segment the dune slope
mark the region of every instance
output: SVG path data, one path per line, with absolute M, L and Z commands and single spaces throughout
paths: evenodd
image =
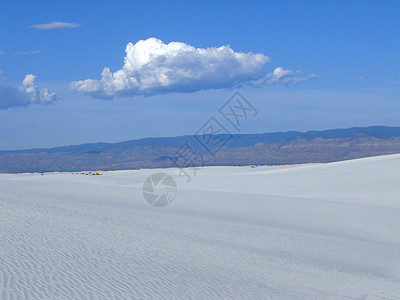
M 0 174 L 0 299 L 9 299 L 398 299 L 400 292 L 400 155 L 390 155 L 333 163 L 267 167 L 209 167 L 199 170 L 189 183 L 176 169 L 101 172 L 101 176 L 86 175 L 81 173 Z M 178 192 L 174 202 L 165 208 L 154 208 L 145 202 L 142 195 L 142 186 L 145 178 L 155 172 L 169 173 L 177 182 Z

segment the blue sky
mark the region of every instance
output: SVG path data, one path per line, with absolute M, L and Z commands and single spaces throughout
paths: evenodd
M 173 136 L 193 133 L 216 112 L 235 91 L 239 91 L 259 110 L 257 117 L 245 123 L 241 129 L 244 133 L 296 130 L 303 131 L 344 127 L 378 125 L 400 126 L 400 1 L 237 1 L 227 2 L 203 1 L 199 2 L 185 1 L 156 2 L 150 1 L 103 1 L 100 6 L 99 1 L 2 1 L 0 13 L 0 86 L 0 150 L 64 145 L 103 141 L 112 142 L 151 136 Z M 124 66 L 125 50 L 129 42 L 133 46 L 128 62 L 135 64 L 143 54 L 154 56 L 153 47 L 163 47 L 163 55 L 137 67 Z M 63 21 L 65 28 L 43 29 L 33 26 Z M 104 67 L 109 67 L 112 78 L 101 80 Z M 153 83 L 152 79 L 161 74 L 168 76 Z M 167 46 L 170 42 L 182 42 L 183 46 Z M 122 86 L 116 75 L 127 79 Z M 237 53 L 245 53 L 244 59 L 238 58 Z M 179 56 L 167 56 L 175 50 Z M 139 40 L 148 41 L 139 47 Z M 202 53 L 198 48 L 211 49 Z M 221 50 L 214 50 L 222 46 L 228 46 Z M 26 77 L 29 73 L 37 77 Z

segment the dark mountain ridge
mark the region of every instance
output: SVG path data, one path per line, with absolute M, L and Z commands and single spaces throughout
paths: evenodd
M 193 136 L 146 138 L 115 143 L 96 143 L 66 146 L 43 149 L 33 149 L 9 151 L 0 151 L 0 172 L 7 172 L 12 173 L 21 172 L 69 171 L 111 169 L 152 168 L 173 166 L 169 157 L 177 157 L 177 150 L 188 141 L 204 157 L 205 165 L 232 165 L 325 162 L 385 154 L 400 153 L 400 127 L 371 126 L 373 127 L 357 127 L 346 129 L 337 129 L 321 131 L 296 132 L 296 131 L 255 134 L 235 134 L 215 155 L 211 155 Z M 228 135 L 214 135 L 213 137 L 224 139 Z

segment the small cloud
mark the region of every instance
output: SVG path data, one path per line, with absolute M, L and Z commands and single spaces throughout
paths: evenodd
M 53 22 L 49 23 L 45 23 L 43 24 L 32 25 L 29 27 L 42 30 L 47 30 L 65 28 L 74 28 L 81 27 L 81 25 L 76 23 L 58 22 Z
M 57 98 L 57 93 L 51 92 L 47 89 L 40 89 L 38 85 L 35 82 L 36 76 L 32 74 L 27 74 L 20 87 L 15 87 L 8 85 L 0 83 L 0 110 L 2 110 L 14 107 L 26 107 L 32 104 L 40 104 L 44 105 L 53 103 Z M 0 74 L 1 77 L 1 71 Z
M 22 56 L 34 54 L 37 54 L 41 52 L 40 50 L 30 50 L 26 51 L 22 51 L 14 53 L 12 53 L 12 55 L 19 56 L 19 55 Z
M 0 56 L 2 56 L 6 55 L 6 52 L 0 50 Z
M 298 71 L 288 70 L 281 67 L 276 67 L 273 72 L 267 74 L 262 78 L 253 82 L 253 85 L 258 86 L 265 84 L 274 84 L 281 83 L 286 85 L 298 83 L 317 78 L 319 76 L 316 74 L 312 73 L 306 76 L 301 76 L 302 72 Z

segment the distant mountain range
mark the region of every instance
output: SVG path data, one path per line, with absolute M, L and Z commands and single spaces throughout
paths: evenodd
M 148 138 L 115 143 L 98 143 L 59 147 L 47 149 L 35 149 L 12 151 L 0 151 L 0 172 L 7 173 L 65 171 L 129 169 L 168 167 L 177 166 L 188 167 L 196 165 L 237 165 L 290 164 L 318 162 L 330 162 L 378 155 L 400 153 L 400 127 L 394 127 L 375 126 L 370 127 L 328 130 L 324 131 L 294 132 L 296 131 L 256 134 L 185 136 L 161 138 Z

